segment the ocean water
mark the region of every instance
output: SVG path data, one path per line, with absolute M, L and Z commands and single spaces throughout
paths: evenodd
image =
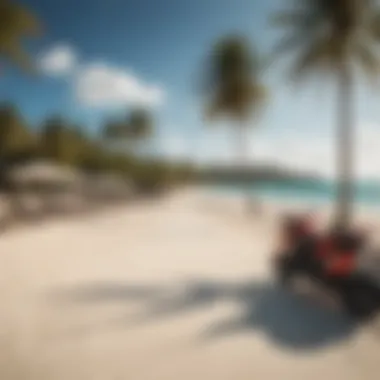
M 332 203 L 336 197 L 336 184 L 331 181 L 306 182 L 298 181 L 264 181 L 251 184 L 246 184 L 230 183 L 221 185 L 213 186 L 213 191 L 227 195 L 229 194 L 235 196 L 250 193 L 257 199 L 269 200 L 293 203 L 295 202 L 314 206 L 319 205 L 327 205 Z M 372 208 L 376 207 L 380 208 L 380 182 L 372 182 L 368 181 L 355 184 L 355 201 L 358 205 Z

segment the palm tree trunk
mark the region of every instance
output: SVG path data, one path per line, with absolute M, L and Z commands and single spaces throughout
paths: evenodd
M 237 138 L 237 146 L 236 144 L 237 152 L 237 166 L 243 170 L 247 168 L 248 166 L 248 138 L 247 133 L 248 129 L 246 124 L 245 122 L 241 122 L 238 129 Z
M 249 144 L 248 127 L 246 122 L 242 121 L 239 126 L 237 138 L 237 148 L 238 168 L 242 171 L 243 175 L 244 187 L 243 202 L 247 211 L 251 211 L 254 207 L 252 198 L 250 190 L 251 180 L 252 179 L 249 174 L 250 165 L 249 164 Z
M 353 171 L 354 139 L 354 122 L 352 113 L 353 109 L 353 80 L 349 63 L 343 63 L 339 72 L 338 105 L 338 119 L 337 142 L 337 174 L 338 178 L 337 191 L 336 218 L 336 227 L 345 230 L 349 228 L 352 220 L 354 201 L 354 175 Z

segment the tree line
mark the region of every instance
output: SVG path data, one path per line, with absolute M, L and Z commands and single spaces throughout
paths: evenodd
M 53 116 L 48 118 L 39 126 L 31 128 L 16 107 L 10 104 L 0 104 L 0 154 L 1 172 L 3 179 L 7 177 L 8 172 L 13 166 L 32 161 L 44 160 L 75 168 L 85 173 L 92 173 L 96 174 L 111 173 L 135 182 L 138 187 L 168 185 L 186 180 L 192 175 L 192 168 L 188 165 L 173 162 L 169 163 L 155 158 L 137 156 L 132 150 L 125 149 L 121 151 L 113 148 L 114 141 L 136 144 L 138 142 L 143 143 L 153 135 L 153 119 L 146 110 L 132 110 L 127 118 L 119 120 L 113 120 L 105 122 L 99 133 L 90 135 L 84 127 L 79 126 L 60 116 Z

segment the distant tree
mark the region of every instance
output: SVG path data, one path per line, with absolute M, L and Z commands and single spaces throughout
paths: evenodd
M 35 143 L 35 138 L 22 118 L 15 106 L 8 104 L 2 104 L 0 107 L 0 160 L 2 161 L 3 165 L 11 162 L 29 154 L 33 151 Z
M 153 134 L 153 117 L 147 110 L 141 109 L 132 109 L 126 118 L 108 120 L 103 127 L 102 134 L 104 141 L 111 151 L 119 151 L 120 145 L 126 151 L 127 155 L 133 155 L 137 149 L 141 148 L 142 143 L 146 142 L 149 137 Z
M 130 137 L 136 140 L 144 140 L 148 138 L 152 135 L 153 131 L 153 119 L 151 114 L 147 110 L 141 109 L 133 109 L 130 114 L 128 120 L 127 124 L 129 132 Z
M 236 121 L 237 143 L 237 151 L 239 163 L 241 166 L 247 162 L 249 121 L 253 115 L 257 114 L 263 105 L 266 93 L 264 85 L 261 83 L 260 70 L 260 61 L 258 56 L 250 47 L 247 41 L 243 38 L 239 36 L 229 36 L 218 41 L 213 48 L 206 65 L 206 70 L 203 77 L 202 87 L 207 100 L 206 117 L 213 119 L 219 117 L 226 117 Z
M 103 131 L 103 137 L 108 140 L 114 140 L 127 139 L 133 141 L 137 141 L 148 138 L 152 134 L 153 130 L 153 119 L 149 112 L 143 109 L 132 109 L 126 118 L 122 119 L 112 119 L 107 121 L 104 126 Z
M 36 144 L 34 137 L 28 128 L 26 124 L 19 114 L 18 110 L 13 105 L 7 104 L 0 105 L 0 189 L 3 194 L 7 196 L 7 200 L 11 211 L 11 216 L 23 213 L 23 207 L 19 198 L 17 190 L 10 178 L 9 171 L 14 163 L 27 160 L 34 152 Z
M 62 137 L 64 129 L 65 128 L 63 119 L 58 116 L 54 116 L 49 118 L 44 122 L 41 133 L 41 151 L 43 156 L 53 160 L 62 161 L 63 153 L 63 144 Z
M 337 145 L 338 191 L 336 215 L 336 227 L 346 230 L 351 224 L 353 211 L 353 169 L 354 119 L 353 110 L 354 74 L 358 67 L 373 80 L 379 73 L 379 56 L 377 48 L 380 41 L 380 15 L 379 8 L 375 1 L 367 0 L 305 0 L 301 1 L 293 0 L 293 8 L 277 13 L 274 18 L 276 25 L 286 29 L 287 34 L 281 41 L 275 52 L 299 51 L 294 66 L 294 74 L 296 78 L 302 78 L 306 75 L 313 73 L 335 76 L 338 88 L 338 126 Z
M 85 137 L 66 120 L 62 117 L 58 116 L 54 116 L 46 120 L 43 126 L 41 136 L 41 152 L 44 157 L 58 162 L 64 164 L 75 165 L 81 155 L 81 151 L 85 148 L 84 139 Z
M 103 139 L 107 141 L 112 141 L 126 138 L 128 135 L 128 127 L 125 121 L 116 120 L 114 119 L 110 119 L 112 120 L 107 120 L 103 128 L 102 135 Z

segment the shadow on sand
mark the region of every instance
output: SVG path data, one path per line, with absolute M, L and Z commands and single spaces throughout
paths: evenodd
M 219 303 L 235 303 L 240 311 L 239 315 L 226 320 L 215 320 L 210 328 L 206 329 L 202 332 L 201 339 L 214 339 L 251 330 L 259 330 L 265 333 L 268 338 L 281 347 L 295 350 L 318 349 L 348 338 L 355 330 L 356 325 L 339 311 L 328 307 L 267 282 L 226 283 L 207 281 L 193 281 L 185 284 L 176 283 L 169 287 L 161 285 L 153 286 L 141 286 L 112 283 L 95 283 L 86 287 L 61 290 L 52 295 L 55 302 L 90 304 L 95 303 L 120 302 L 137 302 L 142 303 L 142 313 L 132 320 L 127 318 L 122 320 L 122 326 L 127 327 L 136 327 L 136 323 L 154 323 L 165 318 L 179 317 L 185 313 L 197 310 L 210 308 Z

